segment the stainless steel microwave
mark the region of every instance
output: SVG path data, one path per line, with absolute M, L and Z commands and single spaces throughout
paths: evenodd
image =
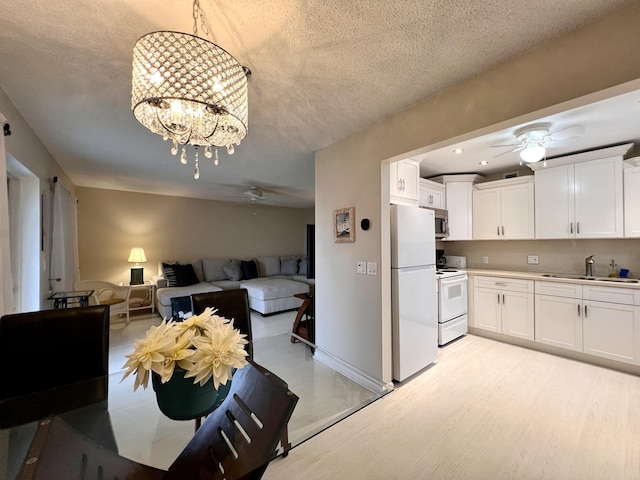
M 443 209 L 432 209 L 435 213 L 435 235 L 436 239 L 442 239 L 447 238 L 449 234 L 448 217 L 448 211 Z M 423 208 L 428 208 L 426 207 L 420 207 Z

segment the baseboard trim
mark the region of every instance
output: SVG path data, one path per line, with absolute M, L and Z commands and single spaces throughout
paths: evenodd
M 385 383 L 358 369 L 352 365 L 316 347 L 314 358 L 325 365 L 340 373 L 362 386 L 378 394 L 386 394 L 394 389 L 394 383 Z

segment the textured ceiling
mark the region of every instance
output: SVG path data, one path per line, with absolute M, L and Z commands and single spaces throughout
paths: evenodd
M 200 0 L 211 40 L 226 49 L 253 72 L 249 82 L 249 133 L 232 157 L 222 152 L 220 165 L 202 164 L 200 180 L 193 180 L 193 163 L 186 167 L 169 153 L 169 145 L 137 123 L 130 110 L 131 52 L 138 37 L 155 30 L 193 31 L 192 6 L 188 0 L 3 0 L 0 22 L 0 85 L 57 161 L 77 186 L 93 187 L 242 202 L 242 193 L 251 184 L 265 188 L 266 204 L 303 207 L 314 205 L 314 151 L 371 125 L 449 87 L 630 2 L 619 0 L 456 0 L 355 1 L 281 0 L 226 1 Z

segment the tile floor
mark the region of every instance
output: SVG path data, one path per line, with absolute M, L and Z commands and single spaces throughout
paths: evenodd
M 379 398 L 379 395 L 359 385 L 314 359 L 309 347 L 303 343 L 291 343 L 289 334 L 296 312 L 288 312 L 268 317 L 252 312 L 252 328 L 254 340 L 254 360 L 272 371 L 288 383 L 290 389 L 300 398 L 289 424 L 289 439 L 294 447 L 347 416 Z M 139 389 L 134 394 L 132 376 L 121 382 L 124 355 L 132 351 L 134 340 L 144 335 L 149 326 L 161 322 L 158 315 L 144 314 L 133 316 L 130 324 L 113 323 L 110 330 L 110 350 L 109 365 L 110 379 L 109 408 L 112 424 L 120 454 L 133 460 L 161 468 L 167 468 L 193 435 L 194 423 L 169 420 L 159 412 L 151 386 L 146 390 Z

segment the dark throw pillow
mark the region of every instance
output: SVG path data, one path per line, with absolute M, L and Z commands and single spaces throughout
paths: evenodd
M 248 280 L 249 279 L 257 278 L 258 274 L 256 262 L 254 260 L 244 261 L 246 260 L 241 260 L 240 264 L 243 278 Z
M 200 282 L 191 264 L 184 265 L 175 265 L 174 269 L 177 279 L 177 286 L 182 287 L 188 286 L 200 283 Z
M 163 262 L 162 265 L 163 274 L 167 282 L 167 287 L 174 287 L 178 286 L 177 276 L 175 271 L 175 267 L 179 265 L 172 263 L 167 263 Z

